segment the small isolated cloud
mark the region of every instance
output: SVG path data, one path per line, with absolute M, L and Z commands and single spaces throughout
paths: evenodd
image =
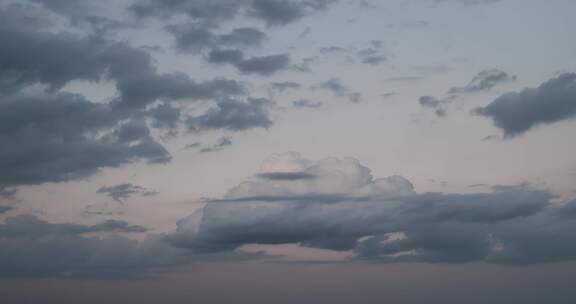
M 576 73 L 565 73 L 547 81 L 535 88 L 527 88 L 519 92 L 512 92 L 504 94 L 497 98 L 487 106 L 475 109 L 475 113 L 493 120 L 494 125 L 502 130 L 505 137 L 509 138 L 521 135 L 539 125 L 552 124 L 561 121 L 572 119 L 576 116 Z
M 292 102 L 294 108 L 312 108 L 314 109 L 319 108 L 323 105 L 323 102 L 317 101 L 313 101 L 306 99 L 300 99 Z
M 197 132 L 211 130 L 218 130 L 241 131 L 256 128 L 267 128 L 272 127 L 273 123 L 270 117 L 269 108 L 273 105 L 270 100 L 261 98 L 250 98 L 245 101 L 241 101 L 232 99 L 225 99 L 218 102 L 216 107 L 211 108 L 201 115 L 189 118 L 187 122 L 191 131 Z
M 204 50 L 225 47 L 234 47 L 238 48 L 259 47 L 267 38 L 267 34 L 256 28 L 246 27 L 236 28 L 229 32 L 220 34 L 214 33 L 211 28 L 193 23 L 188 23 L 169 26 L 166 29 L 174 35 L 177 49 L 182 52 L 187 52 L 196 53 Z
M 128 183 L 125 183 L 112 186 L 105 186 L 98 189 L 97 193 L 101 194 L 105 194 L 114 200 L 121 203 L 124 202 L 132 196 L 134 195 L 145 196 L 152 196 L 158 193 L 155 191 L 149 190 L 143 187 L 135 185 Z
M 435 110 L 436 115 L 442 117 L 446 115 L 445 104 L 451 101 L 445 99 L 441 100 L 433 96 L 421 96 L 418 101 L 422 107 L 430 108 Z
M 505 83 L 515 81 L 517 77 L 509 75 L 509 74 L 503 71 L 495 69 L 485 70 L 479 72 L 465 87 L 451 87 L 445 97 L 441 98 L 437 98 L 433 96 L 421 96 L 418 101 L 422 107 L 433 109 L 436 115 L 440 117 L 446 116 L 447 112 L 447 106 L 455 100 L 463 95 L 488 91 L 497 86 Z
M 257 175 L 258 177 L 263 179 L 281 181 L 285 180 L 286 181 L 303 180 L 312 179 L 316 178 L 316 175 L 304 172 L 264 172 L 266 173 L 261 173 Z
M 498 85 L 509 82 L 515 81 L 517 77 L 500 70 L 493 69 L 491 70 L 486 70 L 482 71 L 473 78 L 466 86 L 462 87 L 454 87 L 449 90 L 448 94 L 459 94 L 479 92 L 483 91 L 487 91 L 493 88 Z
M 217 143 L 209 147 L 202 148 L 200 151 L 202 153 L 207 153 L 220 151 L 226 147 L 231 145 L 233 144 L 231 139 L 228 137 L 221 137 Z
M 337 78 L 331 78 L 326 81 L 314 87 L 315 88 L 326 90 L 332 92 L 336 97 L 345 98 L 354 103 L 359 103 L 362 99 L 362 95 L 358 92 L 353 92 L 343 83 L 341 79 Z
M 303 86 L 299 83 L 290 81 L 286 81 L 284 82 L 275 82 L 270 84 L 270 89 L 274 90 L 273 91 L 281 93 L 290 90 L 299 89 Z
M 258 74 L 264 76 L 269 76 L 283 70 L 291 69 L 290 58 L 287 54 L 281 54 L 262 56 L 256 56 L 248 58 L 245 58 L 244 54 L 241 50 L 235 49 L 227 49 L 223 50 L 211 50 L 207 59 L 210 63 L 217 64 L 232 64 L 239 72 L 246 74 Z

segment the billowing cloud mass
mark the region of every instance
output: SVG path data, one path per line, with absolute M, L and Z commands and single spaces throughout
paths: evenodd
M 465 194 L 437 193 L 417 193 L 409 180 L 400 176 L 375 178 L 369 169 L 353 158 L 328 158 L 315 162 L 304 159 L 297 153 L 275 154 L 263 163 L 257 175 L 229 190 L 223 198 L 207 201 L 202 209 L 177 222 L 177 231 L 159 235 L 150 235 L 142 241 L 131 240 L 117 233 L 143 233 L 146 228 L 111 219 L 92 225 L 49 223 L 34 216 L 20 216 L 9 218 L 0 227 L 0 276 L 126 276 L 147 274 L 151 271 L 194 262 L 266 257 L 243 252 L 243 245 L 298 244 L 305 247 L 347 252 L 352 255 L 351 261 L 447 263 L 481 262 L 519 265 L 560 261 L 576 260 L 576 236 L 572 233 L 576 227 L 576 205 L 575 201 L 553 202 L 558 198 L 548 191 L 533 189 L 527 185 L 513 186 L 495 186 L 488 192 Z
M 294 243 L 307 247 L 354 252 L 354 259 L 388 262 L 403 261 L 446 263 L 480 261 L 494 263 L 521 264 L 560 261 L 576 259 L 576 247 L 567 245 L 575 241 L 576 237 L 571 232 L 576 226 L 576 219 L 571 211 L 572 202 L 559 207 L 552 203 L 555 196 L 546 191 L 533 189 L 528 186 L 496 186 L 490 192 L 469 194 L 429 193 L 417 193 L 409 181 L 399 176 L 374 179 L 369 170 L 352 158 L 331 158 L 315 162 L 308 162 L 299 158 L 296 153 L 275 157 L 262 167 L 257 179 L 247 181 L 230 190 L 223 199 L 209 201 L 202 210 L 178 222 L 178 230 L 169 237 L 175 246 L 206 252 L 217 252 L 235 249 L 247 244 L 283 244 Z
M 118 202 L 123 202 L 130 198 L 132 195 L 149 196 L 155 195 L 158 193 L 155 191 L 149 190 L 143 187 L 129 183 L 125 183 L 112 186 L 106 186 L 100 187 L 97 191 L 97 193 L 106 195 Z
M 14 4 L 0 6 L 0 40 L 6 41 L 0 45 L 0 141 L 4 148 L 0 152 L 0 192 L 9 187 L 68 181 L 87 177 L 99 172 L 102 168 L 115 167 L 141 161 L 156 164 L 171 161 L 171 154 L 154 136 L 153 128 L 167 130 L 171 134 L 176 134 L 179 127 L 185 128 L 189 110 L 194 109 L 196 100 L 205 104 L 214 103 L 219 109 L 195 120 L 198 128 L 218 128 L 232 130 L 242 130 L 273 125 L 262 102 L 250 101 L 247 106 L 222 100 L 247 96 L 245 85 L 237 81 L 221 78 L 197 82 L 183 72 L 160 73 L 152 57 L 145 49 L 132 46 L 126 42 L 118 42 L 103 34 L 59 31 L 48 15 L 29 7 Z M 67 85 L 78 82 L 111 83 L 116 87 L 116 95 L 108 102 L 95 102 L 80 94 L 64 91 Z M 255 42 L 264 38 L 256 29 L 239 28 L 215 38 L 219 44 L 235 45 Z M 274 62 L 276 57 L 247 59 L 239 65 L 248 72 L 270 74 L 277 66 Z M 72 17 L 60 2 L 38 1 L 48 8 L 67 17 Z M 85 6 L 79 5 L 76 9 L 81 10 Z M 229 115 L 223 119 L 219 114 Z
M 504 133 L 504 137 L 512 137 L 520 135 L 539 125 L 551 124 L 557 122 L 570 119 L 576 117 L 576 74 L 572 73 L 564 73 L 545 82 L 536 88 L 527 88 L 519 92 L 515 92 L 507 93 L 499 97 L 487 106 L 476 109 L 475 113 L 492 119 L 496 127 L 500 128 Z

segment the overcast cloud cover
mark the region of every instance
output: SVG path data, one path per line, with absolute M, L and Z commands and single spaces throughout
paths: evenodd
M 459 270 L 476 276 L 470 279 L 469 299 L 494 303 L 534 303 L 540 298 L 521 293 L 511 281 L 498 299 L 486 299 L 487 277 L 516 276 L 522 271 L 530 290 L 543 290 L 551 304 L 574 302 L 573 277 L 557 269 L 573 269 L 576 264 L 576 145 L 573 140 L 576 112 L 576 43 L 572 38 L 576 4 L 570 1 L 470 0 L 125 0 L 118 1 L 0 0 L 0 303 L 91 303 L 98 301 L 157 304 L 157 298 L 143 296 L 165 290 L 165 303 L 214 303 L 206 300 L 242 288 L 244 294 L 225 303 L 269 303 L 268 291 L 280 302 L 339 303 L 347 299 L 334 291 L 346 290 L 349 298 L 379 304 L 385 296 L 383 288 L 368 296 L 367 285 L 358 281 L 377 269 L 393 289 L 423 295 L 421 299 L 406 294 L 391 296 L 390 301 L 401 303 L 462 303 L 443 298 L 443 294 L 461 292 L 438 285 Z M 238 272 L 262 288 L 212 282 L 235 267 L 254 267 Z M 86 297 L 74 284 L 87 284 L 89 290 L 129 284 L 115 292 Z M 312 286 L 300 295 L 284 291 L 301 283 Z M 551 273 L 561 278 L 537 284 L 538 273 Z M 438 275 L 413 285 L 432 266 Z M 46 288 L 48 282 L 69 287 L 70 292 Z

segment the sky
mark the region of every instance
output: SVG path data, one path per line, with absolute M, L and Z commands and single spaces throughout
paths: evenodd
M 576 145 L 572 138 L 576 125 L 576 79 L 575 2 L 571 0 L 213 0 L 0 0 L 0 301 L 9 304 L 34 303 L 271 303 L 573 303 L 576 297 L 572 284 L 576 267 Z

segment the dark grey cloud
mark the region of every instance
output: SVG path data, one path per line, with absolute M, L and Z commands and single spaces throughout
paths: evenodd
M 484 5 L 496 3 L 497 3 L 503 0 L 432 0 L 434 4 L 451 3 L 461 4 L 465 6 L 471 6 Z
M 487 91 L 498 85 L 516 80 L 517 77 L 509 74 L 503 71 L 495 69 L 489 70 L 483 70 L 472 79 L 466 86 L 462 87 L 454 87 L 450 89 L 448 93 L 451 94 L 474 93 L 474 92 Z
M 0 214 L 3 214 L 8 212 L 14 209 L 12 208 L 14 207 L 6 206 L 0 206 Z
M 263 32 L 255 28 L 246 27 L 233 29 L 231 32 L 223 34 L 215 34 L 212 29 L 196 24 L 183 24 L 166 27 L 175 37 L 178 50 L 184 52 L 198 52 L 206 49 L 226 47 L 255 47 L 259 46 L 267 39 L 267 35 Z
M 134 195 L 145 196 L 150 196 L 158 194 L 156 191 L 153 191 L 140 186 L 129 183 L 123 183 L 117 185 L 100 187 L 96 192 L 100 194 L 104 194 L 108 196 L 114 200 L 121 203 L 124 202 L 132 196 Z
M 270 88 L 274 91 L 280 92 L 281 93 L 288 90 L 300 89 L 303 86 L 299 83 L 290 81 L 285 81 L 287 82 L 275 82 L 270 84 Z
M 3 169 L 0 173 L 0 188 L 21 185 L 31 185 L 49 182 L 60 182 L 89 176 L 98 172 L 101 167 L 116 167 L 139 160 L 144 160 L 150 163 L 163 163 L 169 161 L 171 157 L 167 150 L 150 136 L 145 125 L 118 124 L 118 112 L 112 110 L 109 105 L 89 102 L 82 95 L 60 92 L 61 93 L 20 94 L 0 97 L 0 139 L 4 147 L 0 152 L 0 165 Z
M 235 49 L 228 49 L 226 50 L 211 50 L 208 56 L 208 61 L 215 64 L 230 64 L 237 68 L 241 73 L 248 74 L 257 74 L 267 76 L 274 74 L 280 71 L 290 69 L 291 67 L 289 55 L 283 54 L 249 57 L 251 58 L 245 58 L 244 54 L 241 50 Z
M 9 189 L 5 188 L 0 188 L 0 198 L 7 199 L 13 199 L 15 196 L 17 192 L 17 189 L 13 188 Z
M 27 85 L 40 83 L 46 85 L 53 91 L 61 88 L 68 83 L 75 80 L 98 81 L 109 79 L 115 82 L 120 94 L 119 104 L 134 106 L 144 106 L 158 99 L 174 100 L 179 99 L 207 99 L 226 94 L 243 94 L 243 87 L 234 81 L 219 79 L 202 83 L 193 82 L 187 75 L 180 73 L 162 74 L 158 72 L 149 53 L 142 49 L 135 48 L 125 43 L 111 41 L 99 36 L 77 36 L 65 33 L 55 33 L 33 29 L 21 25 L 22 20 L 17 20 L 11 23 L 0 24 L 0 39 L 7 41 L 0 46 L 0 66 L 2 70 L 0 77 L 0 91 L 5 92 L 13 92 Z M 6 14 L 5 9 L 0 8 L 1 14 Z
M 448 105 L 463 95 L 480 92 L 488 91 L 499 85 L 516 80 L 516 76 L 512 76 L 505 72 L 497 69 L 493 69 L 489 70 L 484 70 L 480 72 L 464 87 L 452 87 L 443 98 L 437 98 L 433 96 L 421 96 L 418 101 L 422 107 L 433 109 L 436 115 L 440 117 L 446 116 Z
M 187 122 L 191 131 L 221 130 L 242 131 L 254 128 L 267 128 L 271 127 L 273 123 L 270 117 L 269 109 L 272 105 L 271 100 L 259 98 L 250 98 L 245 101 L 241 101 L 232 99 L 225 99 L 218 102 L 216 107 L 210 109 L 201 115 L 189 118 Z
M 564 73 L 545 82 L 536 88 L 527 88 L 519 92 L 515 92 L 507 93 L 499 97 L 487 106 L 476 109 L 475 113 L 492 119 L 496 127 L 500 128 L 504 132 L 504 136 L 509 138 L 520 135 L 539 125 L 551 124 L 557 122 L 574 118 L 576 115 L 576 74 L 572 73 Z
M 202 148 L 200 151 L 202 153 L 207 153 L 220 151 L 226 147 L 231 145 L 233 144 L 231 139 L 228 137 L 221 137 L 217 143 L 209 147 Z
M 165 18 L 180 15 L 184 15 L 194 22 L 211 26 L 216 26 L 234 19 L 235 17 L 242 16 L 254 18 L 263 22 L 269 26 L 282 26 L 297 21 L 306 16 L 326 9 L 337 1 L 331 0 L 214 0 L 210 1 L 198 0 L 181 1 L 161 0 L 157 1 L 150 0 L 146 1 L 141 1 L 131 6 L 130 10 L 140 17 L 148 17 Z
M 220 78 L 198 82 L 183 73 L 159 73 L 151 55 L 146 50 L 96 34 L 84 35 L 60 32 L 48 22 L 40 21 L 33 12 L 25 10 L 20 6 L 0 6 L 0 39 L 4 41 L 0 46 L 0 138 L 3 148 L 0 152 L 0 189 L 22 185 L 34 185 L 49 182 L 63 182 L 90 176 L 107 167 L 117 167 L 139 161 L 151 163 L 167 163 L 171 158 L 170 154 L 154 137 L 149 127 L 168 129 L 170 133 L 175 135 L 182 120 L 182 111 L 189 111 L 196 100 L 207 103 L 232 97 L 245 96 L 247 92 L 243 84 L 236 81 Z M 94 103 L 81 95 L 64 92 L 62 88 L 75 81 L 98 83 L 112 82 L 117 90 L 117 95 L 108 103 Z M 220 38 L 231 43 L 250 36 L 250 30 L 240 29 Z M 266 62 L 258 66 L 259 61 L 245 60 L 249 71 L 262 68 L 266 74 Z M 62 2 L 49 2 L 57 6 Z
M 433 96 L 421 96 L 418 101 L 419 101 L 420 105 L 424 107 L 434 109 L 437 116 L 441 117 L 446 116 L 446 113 L 445 104 L 449 102 L 448 100 L 440 100 Z
M 320 48 L 320 53 L 324 54 L 324 55 L 328 54 L 339 53 L 346 53 L 349 51 L 345 48 L 334 46 L 330 46 L 328 47 L 324 47 Z
M 350 101 L 356 103 L 360 102 L 362 99 L 362 95 L 358 92 L 353 92 L 343 83 L 341 79 L 337 78 L 331 78 L 326 81 L 322 83 L 315 87 L 316 88 L 327 90 L 333 93 L 337 97 L 346 98 Z
M 260 178 L 271 180 L 275 180 L 280 181 L 284 180 L 288 181 L 299 180 L 306 180 L 313 179 L 317 177 L 316 175 L 304 172 L 267 172 L 265 173 L 261 173 L 257 175 Z
M 148 236 L 144 241 L 135 241 L 116 234 L 120 232 L 144 232 L 144 227 L 131 225 L 123 221 L 111 220 L 90 226 L 66 223 L 62 224 L 53 224 L 33 216 L 27 215 L 7 219 L 5 223 L 0 225 L 0 276 L 5 277 L 82 277 L 123 278 L 143 275 L 155 269 L 190 263 L 192 259 L 189 251 L 180 250 L 168 245 L 160 236 Z M 97 237 L 86 235 L 95 233 L 116 233 L 115 235 L 103 237 Z
M 52 224 L 47 222 L 32 215 L 21 215 L 6 219 L 6 223 L 0 226 L 0 237 L 35 237 L 55 235 L 66 235 L 83 234 L 109 232 L 136 233 L 140 233 L 148 231 L 145 227 L 138 225 L 132 225 L 127 222 L 118 220 L 108 220 L 92 225 L 84 225 L 67 223 L 61 224 Z
M 337 1 L 333 0 L 257 0 L 253 0 L 250 13 L 253 16 L 264 21 L 268 26 L 282 26 L 297 21 L 305 16 L 315 12 L 324 10 Z
M 374 66 L 378 65 L 386 61 L 387 60 L 386 56 L 380 54 L 380 50 L 377 48 L 368 48 L 366 49 L 360 50 L 357 55 L 359 56 L 362 63 Z
M 323 104 L 323 102 L 317 101 L 313 101 L 306 99 L 298 99 L 300 100 L 296 100 L 292 103 L 294 107 L 299 108 L 320 108 Z
M 181 109 L 167 103 L 163 103 L 147 111 L 147 116 L 153 119 L 152 123 L 154 127 L 162 129 L 176 129 L 179 123 L 182 116 Z

